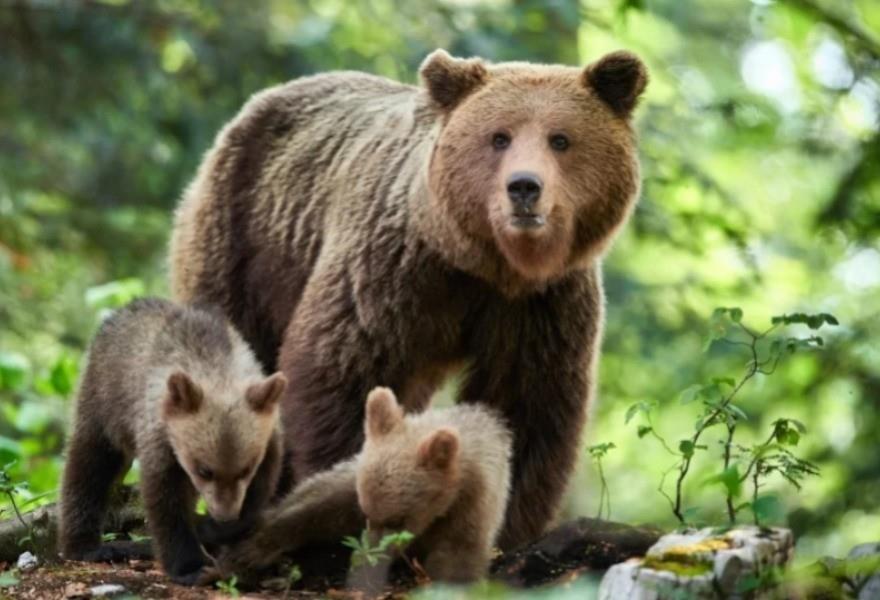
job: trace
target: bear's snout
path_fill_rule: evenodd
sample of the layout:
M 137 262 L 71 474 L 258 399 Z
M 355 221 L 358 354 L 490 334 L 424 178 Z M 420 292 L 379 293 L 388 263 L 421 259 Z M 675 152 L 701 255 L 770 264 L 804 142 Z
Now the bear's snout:
M 531 172 L 519 171 L 512 174 L 507 181 L 507 193 L 512 205 L 512 222 L 515 227 L 528 229 L 543 226 L 546 218 L 535 209 L 540 198 L 543 186 L 543 182 L 537 174 Z

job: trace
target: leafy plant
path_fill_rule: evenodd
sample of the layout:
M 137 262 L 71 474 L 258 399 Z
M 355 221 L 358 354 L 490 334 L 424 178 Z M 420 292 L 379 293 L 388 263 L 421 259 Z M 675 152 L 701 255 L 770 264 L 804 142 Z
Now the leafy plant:
M 234 598 L 240 597 L 240 592 L 237 587 L 238 580 L 236 575 L 232 575 L 229 579 L 218 581 L 215 584 L 218 589 L 225 594 Z
M 596 464 L 600 482 L 600 496 L 597 514 L 598 519 L 602 518 L 604 509 L 607 517 L 610 518 L 611 514 L 611 502 L 610 493 L 603 469 L 602 460 L 610 450 L 616 448 L 615 443 L 602 443 L 588 447 L 588 453 Z
M 414 538 L 413 534 L 407 531 L 398 532 L 385 535 L 376 545 L 371 545 L 369 530 L 363 530 L 359 539 L 353 536 L 346 536 L 341 543 L 352 550 L 351 561 L 351 568 L 356 569 L 365 566 L 375 566 L 381 561 L 390 559 L 386 551 L 393 550 L 402 551 Z
M 717 342 L 743 348 L 748 356 L 745 372 L 737 378 L 727 376 L 715 377 L 705 384 L 693 384 L 681 393 L 680 402 L 686 405 L 699 402 L 701 408 L 693 434 L 682 439 L 674 446 L 656 430 L 650 414 L 658 404 L 642 402 L 631 405 L 626 414 L 626 423 L 640 413 L 645 421 L 638 426 L 637 434 L 641 438 L 649 435 L 659 441 L 666 452 L 675 457 L 676 463 L 663 474 L 658 490 L 666 498 L 675 517 L 684 525 L 693 509 L 684 507 L 683 487 L 698 453 L 708 451 L 709 447 L 702 441 L 707 431 L 716 426 L 723 426 L 725 430 L 721 454 L 721 470 L 705 482 L 721 484 L 725 494 L 725 506 L 729 522 L 735 524 L 739 511 L 746 509 L 752 510 L 755 523 L 760 524 L 768 521 L 779 512 L 779 500 L 773 495 L 760 496 L 759 491 L 767 477 L 775 473 L 799 489 L 803 477 L 819 474 L 817 466 L 794 455 L 791 448 L 797 445 L 806 428 L 800 421 L 788 418 L 779 419 L 773 423 L 773 429 L 766 441 L 752 446 L 743 446 L 735 442 L 737 427 L 748 418 L 744 410 L 734 401 L 748 382 L 758 375 L 772 376 L 783 357 L 800 350 L 824 346 L 824 339 L 816 335 L 801 336 L 771 335 L 783 326 L 802 324 L 815 331 L 825 325 L 838 325 L 837 319 L 829 313 L 810 314 L 798 313 L 773 317 L 769 328 L 760 332 L 743 325 L 743 309 L 721 307 L 713 312 L 710 322 L 710 334 L 705 350 Z M 734 504 L 748 481 L 752 486 L 751 502 Z M 669 474 L 675 474 L 674 492 L 670 495 L 664 487 Z
M 11 587 L 17 585 L 19 582 L 17 571 L 13 569 L 11 569 L 1 572 L 0 573 L 0 588 L 5 587 Z
M 285 599 L 289 594 L 292 587 L 294 585 L 302 579 L 303 575 L 299 565 L 295 564 L 290 567 L 286 581 L 286 585 L 284 593 Z
M 26 482 L 17 482 L 13 480 L 8 471 L 12 464 L 11 463 L 4 466 L 0 471 L 0 494 L 5 495 L 14 512 L 16 517 L 28 533 L 18 541 L 19 545 L 23 545 L 28 542 L 33 546 L 35 539 L 35 533 L 33 527 L 23 517 L 15 497 L 28 487 Z

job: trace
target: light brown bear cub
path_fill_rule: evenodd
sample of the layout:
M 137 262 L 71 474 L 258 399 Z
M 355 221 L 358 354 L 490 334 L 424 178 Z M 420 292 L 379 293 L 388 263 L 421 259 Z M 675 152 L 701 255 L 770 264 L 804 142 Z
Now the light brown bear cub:
M 262 514 L 262 525 L 253 537 L 230 549 L 221 564 L 224 571 L 241 573 L 273 563 L 280 554 L 314 543 L 339 541 L 344 535 L 356 534 L 366 523 L 376 537 L 404 529 L 416 535 L 409 552 L 418 558 L 432 580 L 469 581 L 485 575 L 493 547 L 504 518 L 510 486 L 511 433 L 490 408 L 477 405 L 459 405 L 448 409 L 405 415 L 394 394 L 388 388 L 376 388 L 369 394 L 366 407 L 365 442 L 360 454 L 304 481 L 280 505 Z M 351 511 L 352 506 L 360 506 L 361 512 Z
M 376 388 L 368 396 L 366 414 L 365 443 L 357 462 L 356 484 L 359 504 L 371 529 L 380 535 L 405 530 L 416 535 L 414 551 L 420 556 L 429 577 L 446 581 L 469 581 L 484 575 L 491 559 L 492 547 L 503 522 L 510 486 L 511 434 L 489 410 L 473 405 L 463 405 L 443 411 L 430 411 L 406 417 L 392 392 L 386 388 Z
M 220 314 L 207 309 L 179 306 L 163 300 L 146 299 L 133 302 L 104 321 L 91 347 L 87 367 L 80 386 L 75 417 L 62 483 L 60 546 L 65 559 L 106 560 L 112 553 L 101 547 L 101 528 L 111 488 L 137 457 L 141 466 L 141 491 L 154 548 L 167 574 L 180 583 L 196 583 L 206 561 L 193 525 L 196 498 L 201 495 L 213 520 L 224 523 L 255 516 L 276 489 L 282 454 L 278 400 L 287 383 L 280 373 L 266 379 L 247 344 Z

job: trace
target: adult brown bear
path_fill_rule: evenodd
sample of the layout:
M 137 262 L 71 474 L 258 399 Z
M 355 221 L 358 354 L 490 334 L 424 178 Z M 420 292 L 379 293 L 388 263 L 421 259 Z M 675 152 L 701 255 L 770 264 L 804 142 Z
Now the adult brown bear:
M 337 72 L 299 79 L 258 93 L 219 135 L 177 212 L 171 250 L 173 294 L 182 301 L 205 301 L 221 305 L 270 371 L 279 366 L 291 383 L 281 403 L 294 480 L 329 467 L 361 449 L 365 398 L 374 385 L 393 387 L 408 410 L 422 410 L 436 386 L 455 368 L 464 369 L 459 401 L 487 403 L 502 412 L 515 435 L 512 496 L 500 542 L 506 548 L 538 536 L 555 513 L 577 456 L 593 383 L 603 312 L 600 257 L 632 209 L 639 189 L 638 160 L 629 117 L 648 79 L 642 62 L 627 52 L 615 52 L 584 68 L 457 59 L 437 50 L 422 64 L 420 88 L 361 73 Z

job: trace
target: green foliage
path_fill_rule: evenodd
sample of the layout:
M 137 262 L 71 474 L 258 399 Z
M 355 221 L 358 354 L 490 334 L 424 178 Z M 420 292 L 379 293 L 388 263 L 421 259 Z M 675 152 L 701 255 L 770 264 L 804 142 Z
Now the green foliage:
M 8 570 L 0 572 L 0 588 L 11 587 L 18 585 L 19 581 L 18 575 L 16 570 Z
M 217 581 L 215 584 L 216 588 L 225 594 L 236 599 L 240 596 L 240 592 L 237 586 L 238 582 L 237 575 L 233 575 L 225 580 Z
M 709 324 L 711 344 L 722 342 L 746 349 L 749 358 L 745 373 L 738 379 L 728 376 L 715 376 L 706 384 L 692 384 L 679 395 L 681 405 L 690 405 L 699 402 L 702 407 L 692 435 L 678 442 L 677 452 L 671 450 L 665 438 L 655 430 L 649 416 L 657 406 L 639 402 L 626 411 L 625 422 L 629 423 L 636 414 L 642 414 L 649 424 L 639 426 L 637 433 L 639 440 L 651 433 L 670 454 L 677 456 L 677 462 L 663 474 L 658 491 L 669 501 L 673 513 L 681 524 L 688 523 L 688 510 L 684 505 L 683 489 L 697 452 L 710 450 L 708 445 L 698 443 L 710 428 L 722 424 L 726 429 L 726 437 L 721 442 L 720 471 L 704 480 L 704 484 L 720 484 L 724 492 L 728 519 L 731 524 L 736 522 L 738 512 L 747 508 L 751 510 L 756 524 L 778 522 L 785 516 L 778 498 L 774 495 L 759 495 L 759 490 L 769 475 L 776 473 L 799 490 L 804 477 L 819 475 L 819 469 L 815 464 L 797 457 L 785 446 L 796 447 L 807 427 L 798 419 L 780 418 L 773 422 L 771 435 L 765 442 L 749 446 L 737 444 L 734 437 L 739 426 L 748 420 L 747 414 L 733 402 L 745 384 L 759 374 L 769 376 L 775 372 L 783 355 L 792 353 L 801 348 L 810 348 L 815 341 L 821 346 L 821 339 L 814 335 L 806 338 L 775 333 L 780 325 L 806 324 L 812 329 L 819 329 L 823 324 L 838 325 L 837 318 L 827 313 L 816 315 L 799 314 L 772 318 L 770 328 L 759 334 L 742 324 L 743 310 L 739 308 L 718 308 L 713 311 Z M 752 502 L 735 505 L 734 501 L 741 496 L 744 484 L 751 476 Z M 676 472 L 674 495 L 669 495 L 663 487 L 669 472 Z M 603 499 L 607 485 L 600 466 Z M 764 353 L 759 353 L 759 342 L 770 348 Z M 738 459 L 743 463 L 741 471 Z
M 599 507 L 597 513 L 597 518 L 601 519 L 604 513 L 609 519 L 611 515 L 611 502 L 610 491 L 608 487 L 603 468 L 602 461 L 611 449 L 616 447 L 614 443 L 602 443 L 588 447 L 588 452 L 595 463 L 600 481 L 600 498 Z M 638 436 L 642 437 L 641 432 Z
M 353 536 L 346 536 L 341 543 L 352 550 L 351 561 L 351 568 L 356 569 L 368 566 L 375 566 L 381 562 L 389 559 L 388 551 L 402 552 L 405 547 L 415 538 L 410 532 L 404 531 L 386 534 L 375 545 L 371 543 L 370 530 L 364 529 L 359 539 Z

